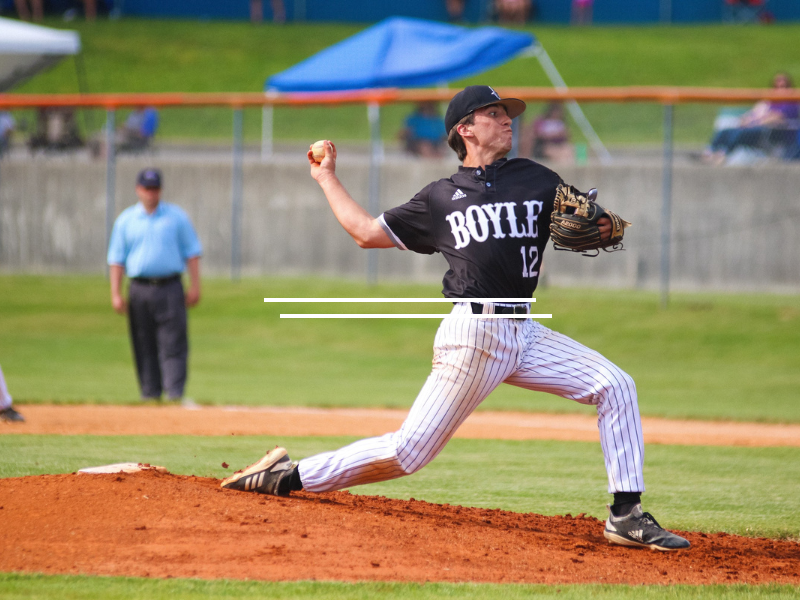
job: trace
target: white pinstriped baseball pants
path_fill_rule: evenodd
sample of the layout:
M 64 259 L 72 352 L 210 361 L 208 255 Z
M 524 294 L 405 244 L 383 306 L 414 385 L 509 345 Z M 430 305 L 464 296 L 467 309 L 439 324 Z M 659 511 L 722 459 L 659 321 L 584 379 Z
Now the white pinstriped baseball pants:
M 608 492 L 645 491 L 642 469 L 644 451 L 635 385 L 631 377 L 598 353 L 530 319 L 464 319 L 457 316 L 472 313 L 470 303 L 458 303 L 441 324 L 435 337 L 433 369 L 399 431 L 378 437 L 361 440 L 335 451 L 324 453 L 301 460 L 299 470 L 305 491 L 324 492 L 397 478 L 414 473 L 434 459 L 469 415 L 501 383 L 554 394 L 585 404 L 597 406 L 599 432 L 608 478 Z

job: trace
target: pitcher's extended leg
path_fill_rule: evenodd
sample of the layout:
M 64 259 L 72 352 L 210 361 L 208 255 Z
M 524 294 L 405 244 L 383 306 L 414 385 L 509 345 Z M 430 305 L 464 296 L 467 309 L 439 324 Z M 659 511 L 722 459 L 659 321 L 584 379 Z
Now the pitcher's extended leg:
M 433 369 L 400 430 L 380 437 L 361 440 L 341 449 L 307 458 L 299 462 L 300 477 L 305 490 L 315 492 L 329 491 L 401 477 L 417 471 L 436 457 L 461 424 L 490 392 L 502 382 L 515 366 L 517 356 L 516 337 L 509 334 L 509 321 L 446 318 L 442 323 L 436 337 Z
M 529 336 L 518 370 L 507 379 L 506 383 L 537 391 L 543 391 L 597 407 L 599 432 L 608 478 L 608 492 L 641 492 L 645 490 L 642 471 L 644 451 L 636 388 L 630 376 L 600 354 L 562 334 L 551 330 L 534 321 L 530 321 Z

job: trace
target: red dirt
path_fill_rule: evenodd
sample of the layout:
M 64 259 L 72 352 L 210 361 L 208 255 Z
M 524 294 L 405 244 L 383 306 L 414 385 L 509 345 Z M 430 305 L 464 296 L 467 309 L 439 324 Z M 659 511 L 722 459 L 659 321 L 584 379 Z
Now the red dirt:
M 345 492 L 278 498 L 221 490 L 217 480 L 149 472 L 133 474 L 103 475 L 72 474 L 0 479 L 0 571 L 112 575 L 280 580 L 362 580 L 558 583 L 699 584 L 722 583 L 800 583 L 800 543 L 716 534 L 679 532 L 693 542 L 690 551 L 663 553 L 608 545 L 602 536 L 603 522 L 580 516 L 551 517 L 349 494 Z M 389 431 L 402 419 L 403 411 L 331 411 L 267 409 L 242 412 L 220 409 L 186 411 L 171 407 L 45 407 L 32 405 L 20 407 L 28 422 L 0 427 L 0 433 L 190 434 L 219 435 L 254 433 L 277 435 L 351 434 L 368 435 Z M 598 439 L 593 418 L 478 413 L 460 430 L 461 437 L 507 437 L 517 439 L 583 439 Z M 747 424 L 702 424 L 695 435 L 676 422 L 645 420 L 645 440 L 651 443 L 667 440 L 700 440 L 704 431 L 707 443 L 755 445 L 797 445 L 798 435 L 782 426 L 757 426 L 748 434 Z
M 800 544 L 784 541 L 682 532 L 694 545 L 687 552 L 663 553 L 608 545 L 602 535 L 602 521 L 580 516 L 551 517 L 349 494 L 345 492 L 279 498 L 222 490 L 214 479 L 146 472 L 134 474 L 102 475 L 72 474 L 0 479 L 0 539 L 5 550 L 0 554 L 1 571 L 111 575 L 282 580 L 358 580 L 560 583 L 691 584 L 774 582 L 800 584 Z

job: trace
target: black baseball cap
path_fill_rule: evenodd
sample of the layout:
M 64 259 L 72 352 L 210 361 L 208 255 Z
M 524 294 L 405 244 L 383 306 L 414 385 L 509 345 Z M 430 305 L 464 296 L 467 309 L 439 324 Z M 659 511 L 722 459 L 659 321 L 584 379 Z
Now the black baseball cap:
M 161 171 L 153 168 L 148 168 L 139 172 L 137 179 L 137 185 L 148 188 L 161 188 Z
M 445 126 L 447 134 L 464 117 L 478 109 L 493 104 L 499 104 L 504 106 L 510 118 L 515 118 L 524 112 L 526 105 L 523 101 L 513 98 L 501 98 L 490 86 L 482 85 L 469 86 L 459 92 L 452 98 L 448 106 L 445 117 Z

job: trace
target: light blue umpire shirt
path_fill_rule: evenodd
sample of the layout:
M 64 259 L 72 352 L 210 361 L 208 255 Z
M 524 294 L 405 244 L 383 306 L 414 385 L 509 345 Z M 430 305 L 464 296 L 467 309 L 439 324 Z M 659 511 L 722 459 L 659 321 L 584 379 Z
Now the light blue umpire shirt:
M 184 272 L 187 259 L 202 255 L 202 247 L 191 222 L 184 210 L 175 205 L 160 201 L 152 215 L 147 213 L 141 203 L 129 207 L 122 212 L 117 219 L 112 230 L 107 258 L 108 265 L 123 265 L 128 277 L 164 278 Z

